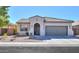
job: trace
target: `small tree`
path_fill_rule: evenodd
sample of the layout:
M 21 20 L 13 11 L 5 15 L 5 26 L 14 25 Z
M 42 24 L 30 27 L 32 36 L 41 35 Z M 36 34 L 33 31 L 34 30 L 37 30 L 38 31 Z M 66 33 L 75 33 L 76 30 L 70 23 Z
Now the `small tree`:
M 10 6 L 0 6 L 0 27 L 3 27 L 8 25 L 9 24 L 9 20 L 7 19 L 9 18 L 8 11 L 8 7 Z
M 1 28 L 4 27 L 8 26 L 9 22 L 8 17 L 9 19 L 8 10 L 9 6 L 0 6 L 0 26 Z M 4 32 L 4 34 L 5 34 L 5 33 Z

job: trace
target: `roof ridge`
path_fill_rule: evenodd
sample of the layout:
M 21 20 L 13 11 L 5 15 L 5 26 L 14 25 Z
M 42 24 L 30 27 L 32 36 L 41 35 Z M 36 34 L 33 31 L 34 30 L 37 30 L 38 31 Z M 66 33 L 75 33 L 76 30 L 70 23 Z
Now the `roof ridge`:
M 72 20 L 64 19 L 61 18 L 49 17 L 46 16 L 45 18 L 49 18 L 59 20 L 71 21 L 74 22 Z

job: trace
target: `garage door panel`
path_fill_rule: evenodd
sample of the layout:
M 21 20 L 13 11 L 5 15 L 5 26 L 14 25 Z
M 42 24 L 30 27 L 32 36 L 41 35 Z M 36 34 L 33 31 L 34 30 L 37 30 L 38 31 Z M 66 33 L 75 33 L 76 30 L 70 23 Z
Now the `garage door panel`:
M 67 34 L 67 27 L 65 26 L 46 26 L 46 31 L 45 29 L 46 35 L 51 36 L 66 36 Z

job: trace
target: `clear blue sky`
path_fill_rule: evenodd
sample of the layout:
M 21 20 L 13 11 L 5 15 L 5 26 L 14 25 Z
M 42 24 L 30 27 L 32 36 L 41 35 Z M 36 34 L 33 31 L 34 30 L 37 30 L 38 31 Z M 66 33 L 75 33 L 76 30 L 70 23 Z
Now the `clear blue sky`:
M 75 20 L 73 21 L 79 20 L 79 7 L 77 6 L 72 7 L 74 6 L 13 6 L 9 8 L 9 11 L 10 19 L 9 19 L 11 23 L 15 23 L 17 21 L 22 18 L 26 18 L 37 15 L 41 16 L 45 16 L 57 18 L 66 19 L 71 20 Z

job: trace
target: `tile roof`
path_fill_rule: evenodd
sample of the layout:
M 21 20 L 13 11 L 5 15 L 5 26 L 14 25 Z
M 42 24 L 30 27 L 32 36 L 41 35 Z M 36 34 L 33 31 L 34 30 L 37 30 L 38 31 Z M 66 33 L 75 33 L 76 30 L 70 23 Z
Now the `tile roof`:
M 79 25 L 79 21 L 74 21 L 76 22 L 72 23 L 73 26 L 78 25 Z
M 66 23 L 64 22 L 68 23 L 66 22 L 70 23 L 68 22 L 72 23 L 74 21 L 70 20 L 62 19 L 50 17 L 44 17 L 37 15 L 35 16 L 30 17 L 27 19 L 23 18 L 17 21 L 16 23 L 26 23 L 24 22 L 28 23 L 29 21 L 29 19 L 36 17 L 40 17 L 45 19 L 45 21 L 50 22 L 59 22 Z
M 30 21 L 24 18 L 23 18 L 19 20 L 15 23 L 19 23 L 22 22 L 23 23 L 28 22 Z
M 46 21 L 57 22 L 74 22 L 71 20 L 62 19 L 49 17 L 44 17 Z

